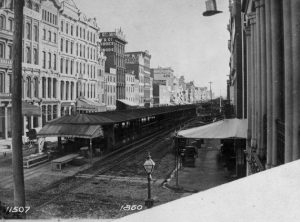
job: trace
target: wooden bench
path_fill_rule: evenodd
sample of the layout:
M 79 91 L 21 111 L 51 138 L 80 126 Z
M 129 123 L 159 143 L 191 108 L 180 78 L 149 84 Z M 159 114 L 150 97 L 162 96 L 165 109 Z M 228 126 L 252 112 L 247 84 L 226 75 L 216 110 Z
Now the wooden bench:
M 23 167 L 28 168 L 29 168 L 48 161 L 49 159 L 47 154 L 40 154 L 36 155 L 33 155 L 26 157 L 23 158 Z
M 60 158 L 53 160 L 52 159 L 51 166 L 52 170 L 60 170 L 62 169 L 62 165 L 65 164 L 69 163 L 70 162 L 74 159 L 80 155 L 78 154 L 71 154 L 64 156 Z M 54 168 L 52 167 L 55 166 Z

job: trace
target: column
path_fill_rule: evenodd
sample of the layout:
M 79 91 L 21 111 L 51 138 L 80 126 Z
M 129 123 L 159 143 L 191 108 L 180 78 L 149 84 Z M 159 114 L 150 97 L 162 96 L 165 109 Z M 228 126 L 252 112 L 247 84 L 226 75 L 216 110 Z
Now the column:
M 266 83 L 267 79 L 266 70 L 266 35 L 265 4 L 265 0 L 260 0 L 260 8 L 259 6 L 260 14 L 260 35 L 261 45 L 260 49 L 261 59 L 261 71 L 260 69 L 261 75 L 261 95 L 261 124 L 260 122 L 261 130 L 261 141 L 260 146 L 261 150 L 260 150 L 259 154 L 261 158 L 265 157 L 266 153 L 266 121 L 267 115 L 266 117 L 267 111 L 267 90 Z
M 281 5 L 283 5 L 284 39 L 284 62 L 285 84 L 285 156 L 285 163 L 292 161 L 293 145 L 293 89 L 293 78 L 292 45 L 292 41 L 291 18 L 291 0 L 285 0 L 285 3 Z
M 26 124 L 27 122 L 25 114 L 23 117 L 23 135 L 26 136 L 26 128 L 27 128 Z
M 61 97 L 60 99 L 61 95 L 61 83 L 60 79 L 57 79 L 56 86 L 56 91 L 58 100 L 61 100 Z
M 300 23 L 300 4 L 299 0 L 291 0 L 291 9 L 292 31 L 293 35 L 292 40 L 292 46 L 293 52 L 292 50 L 293 62 L 293 154 L 292 159 L 295 160 L 300 158 L 300 63 L 299 65 L 300 57 L 300 29 L 299 31 Z
M 282 100 L 283 80 L 282 76 L 283 71 L 282 54 L 282 30 L 280 25 L 281 21 L 281 1 L 275 1 L 271 0 L 271 24 L 272 46 L 272 77 L 273 83 L 272 87 L 273 101 L 272 107 L 273 111 L 273 132 L 272 130 L 273 135 L 273 139 L 272 143 L 273 147 L 272 154 L 272 166 L 276 166 L 278 164 L 277 157 L 278 146 L 277 137 L 278 139 L 277 132 L 278 132 L 277 125 L 277 121 L 281 119 L 283 115 L 283 105 Z
M 246 59 L 247 65 L 247 118 L 248 124 L 247 141 L 250 142 L 252 136 L 251 132 L 252 130 L 252 111 L 251 107 L 253 102 L 252 99 L 252 83 L 251 79 L 252 77 L 251 64 L 251 60 L 252 54 L 251 49 L 252 45 L 251 40 L 251 29 L 250 24 L 248 24 L 245 29 L 246 35 L 246 51 L 247 61 Z M 250 145 L 252 144 L 248 143 L 248 146 L 252 146 Z
M 273 143 L 272 145 L 273 139 L 273 113 L 272 104 L 273 100 L 272 71 L 272 45 L 271 24 L 271 1 L 273 0 L 265 0 L 266 25 L 266 63 L 267 85 L 267 156 L 266 167 L 267 169 L 271 168 L 272 164 L 272 155 Z
M 31 129 L 34 128 L 33 121 L 33 116 L 30 116 L 29 119 L 30 123 L 30 127 Z
M 43 78 L 41 77 L 39 77 L 38 82 L 39 84 L 38 97 L 39 98 L 41 99 L 43 96 L 43 90 L 44 90 L 42 86 L 43 86 L 42 83 Z
M 252 102 L 251 106 L 252 124 L 251 123 L 252 129 L 251 136 L 252 134 L 251 141 L 251 147 L 255 147 L 256 143 L 256 127 L 255 104 L 255 98 L 256 100 L 255 93 L 256 86 L 255 77 L 255 65 L 256 51 L 255 28 L 255 22 L 256 24 L 255 17 L 255 13 L 251 13 L 249 16 L 251 31 L 251 43 L 252 41 L 251 48 L 251 84 L 252 82 L 251 91 Z
M 257 142 L 256 140 L 257 152 L 260 157 L 261 155 L 262 150 L 261 143 L 262 137 L 261 126 L 262 122 L 261 113 L 261 37 L 261 33 L 260 29 L 261 25 L 260 1 L 261 0 L 257 0 L 255 1 L 256 15 L 256 37 L 255 35 L 256 43 L 256 54 L 255 67 L 256 71 L 255 80 L 256 89 L 255 91 L 256 95 L 255 99 L 256 107 L 256 113 L 255 111 L 256 119 L 256 134 Z
M 69 82 L 69 87 L 68 92 L 69 90 L 68 94 L 69 96 L 69 100 L 71 100 L 71 82 Z

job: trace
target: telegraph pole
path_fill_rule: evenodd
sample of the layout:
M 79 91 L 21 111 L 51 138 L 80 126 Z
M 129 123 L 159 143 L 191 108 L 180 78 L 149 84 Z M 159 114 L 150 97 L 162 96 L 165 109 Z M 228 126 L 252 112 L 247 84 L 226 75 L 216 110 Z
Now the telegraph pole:
M 12 167 L 13 171 L 14 191 L 14 206 L 19 207 L 25 207 L 25 196 L 24 179 L 23 164 L 22 141 L 22 126 L 23 122 L 22 115 L 22 41 L 23 19 L 23 14 L 24 0 L 13 0 L 14 12 L 14 24 L 13 41 L 12 72 L 13 76 L 12 87 L 12 116 L 11 120 L 12 132 Z M 25 213 L 23 216 L 25 217 Z

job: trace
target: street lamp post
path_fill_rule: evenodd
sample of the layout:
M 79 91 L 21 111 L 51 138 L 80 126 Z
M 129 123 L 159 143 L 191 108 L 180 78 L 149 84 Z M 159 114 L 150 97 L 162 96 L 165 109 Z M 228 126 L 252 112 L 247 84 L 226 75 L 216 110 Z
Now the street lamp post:
M 155 164 L 155 163 L 151 158 L 150 153 L 149 151 L 148 156 L 144 164 L 145 165 L 143 165 L 148 177 L 148 198 L 145 202 L 145 205 L 147 208 L 151 208 L 153 206 L 154 202 L 154 201 L 151 197 L 151 174 L 153 171 Z

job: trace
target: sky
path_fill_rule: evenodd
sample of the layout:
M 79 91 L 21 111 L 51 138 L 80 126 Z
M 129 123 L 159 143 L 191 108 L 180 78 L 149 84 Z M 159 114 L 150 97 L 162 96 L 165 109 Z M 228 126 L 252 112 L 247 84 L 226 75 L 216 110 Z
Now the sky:
M 194 81 L 196 86 L 202 87 L 206 86 L 209 87 L 209 82 L 212 81 L 212 90 L 216 96 L 226 96 L 226 80 L 229 73 L 229 61 L 230 55 L 227 44 L 230 37 L 226 27 L 229 22 L 229 17 L 228 0 L 217 0 L 218 9 L 224 12 L 207 18 L 202 15 L 205 10 L 205 0 L 73 0 L 81 11 L 91 18 L 96 17 L 98 24 L 102 32 L 109 32 L 121 27 L 125 35 L 128 42 L 126 46 L 126 52 L 148 50 L 151 55 L 151 68 L 162 67 L 172 67 L 177 78 L 184 74 L 186 81 Z

